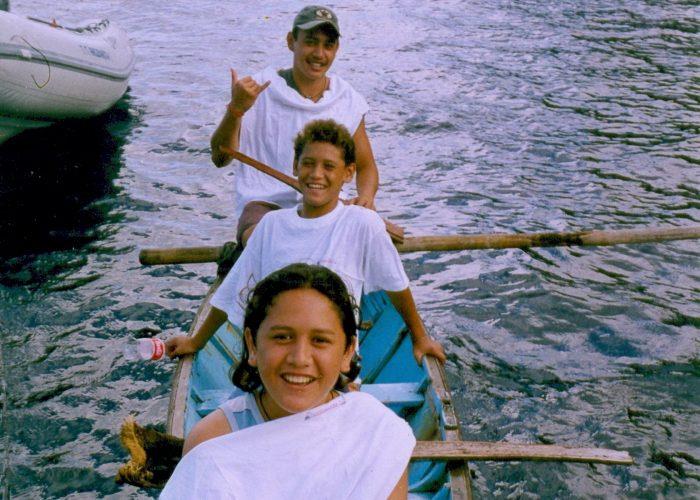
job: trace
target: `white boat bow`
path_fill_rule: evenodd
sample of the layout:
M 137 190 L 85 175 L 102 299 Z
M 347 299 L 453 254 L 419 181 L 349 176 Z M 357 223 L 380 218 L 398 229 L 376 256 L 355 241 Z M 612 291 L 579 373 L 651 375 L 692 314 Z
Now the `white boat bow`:
M 80 28 L 68 28 L 49 22 L 24 17 L 0 11 L 0 143 L 25 129 L 45 126 L 65 118 L 83 118 L 98 115 L 111 107 L 126 91 L 129 77 L 134 65 L 134 54 L 125 31 L 106 20 L 87 24 Z

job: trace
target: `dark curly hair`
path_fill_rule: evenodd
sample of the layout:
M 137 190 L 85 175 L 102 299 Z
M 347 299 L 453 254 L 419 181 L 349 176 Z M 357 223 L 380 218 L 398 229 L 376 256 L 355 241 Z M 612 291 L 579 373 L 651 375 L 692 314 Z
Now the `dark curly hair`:
M 332 271 L 322 266 L 298 263 L 289 265 L 272 273 L 259 282 L 251 292 L 246 307 L 243 327 L 250 330 L 255 343 L 258 329 L 266 317 L 277 296 L 284 292 L 299 289 L 313 289 L 325 296 L 333 303 L 338 313 L 346 339 L 346 349 L 354 343 L 357 335 L 356 306 L 342 279 Z M 244 391 L 252 392 L 259 388 L 262 384 L 257 368 L 253 367 L 249 364 L 249 354 L 247 346 L 244 341 L 241 362 L 232 370 L 231 377 L 233 383 Z M 359 356 L 354 354 L 349 372 L 342 374 L 336 384 L 336 389 L 343 389 L 346 384 L 356 378 L 360 370 Z
M 294 143 L 294 163 L 298 162 L 306 145 L 313 142 L 323 142 L 332 144 L 342 151 L 345 164 L 348 165 L 355 162 L 355 146 L 354 141 L 347 128 L 331 119 L 326 120 L 315 120 L 307 123 L 303 129 L 296 137 Z

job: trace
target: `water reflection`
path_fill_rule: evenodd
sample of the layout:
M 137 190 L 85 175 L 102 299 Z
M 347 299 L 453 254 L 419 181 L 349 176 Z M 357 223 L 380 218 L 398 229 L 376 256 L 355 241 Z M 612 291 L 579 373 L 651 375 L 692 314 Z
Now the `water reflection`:
M 38 284 L 0 289 L 0 336 L 5 348 L 10 399 L 11 493 L 19 498 L 147 497 L 156 493 L 116 486 L 111 480 L 124 454 L 118 443 L 119 422 L 131 412 L 143 423 L 164 422 L 172 365 L 126 363 L 119 354 L 123 339 L 141 327 L 161 329 L 161 336 L 185 332 L 214 269 L 210 266 L 139 267 L 136 247 L 218 243 L 230 215 L 232 169 L 213 169 L 205 149 L 228 97 L 227 66 L 253 73 L 269 63 L 283 67 L 290 62 L 279 43 L 293 14 L 265 0 L 248 9 L 221 9 L 222 23 L 211 23 L 210 9 L 184 9 L 165 2 L 142 2 L 137 10 L 114 2 L 58 2 L 50 6 L 79 20 L 98 11 L 127 27 L 143 62 L 132 77 L 133 102 L 119 109 L 142 115 L 143 125 L 124 115 L 101 123 L 103 134 L 90 128 L 52 139 L 57 129 L 25 134 L 0 147 L 0 199 L 9 197 L 8 186 L 24 191 L 0 207 L 1 247 L 11 244 L 15 268 L 4 282 Z M 365 96 L 373 108 L 366 120 L 383 179 L 378 202 L 386 217 L 402 222 L 414 235 L 617 228 L 693 224 L 700 219 L 698 186 L 697 21 L 687 0 L 599 2 L 453 2 L 418 2 L 344 2 L 338 13 L 349 34 L 333 67 Z M 544 249 L 404 255 L 404 261 L 424 319 L 445 344 L 451 359 L 447 366 L 465 439 L 521 441 L 629 449 L 638 465 L 628 468 L 546 464 L 473 463 L 475 497 L 688 498 L 698 489 L 698 326 L 698 243 L 678 243 L 586 249 Z M 16 6 L 38 14 L 47 6 L 31 0 Z M 42 165 L 35 175 L 22 170 Z M 4 164 L 14 161 L 11 176 Z
M 38 269 L 37 256 L 42 253 L 74 250 L 100 238 L 100 226 L 106 222 L 114 222 L 119 216 L 112 213 L 111 207 L 121 189 L 113 184 L 123 163 L 122 151 L 136 120 L 129 111 L 129 96 L 121 100 L 112 109 L 96 118 L 85 120 L 67 120 L 48 128 L 27 131 L 9 140 L 0 147 L 0 233 L 2 240 L 0 255 L 5 260 L 0 266 L 0 283 L 11 285 L 42 281 L 41 276 L 55 271 L 54 264 Z

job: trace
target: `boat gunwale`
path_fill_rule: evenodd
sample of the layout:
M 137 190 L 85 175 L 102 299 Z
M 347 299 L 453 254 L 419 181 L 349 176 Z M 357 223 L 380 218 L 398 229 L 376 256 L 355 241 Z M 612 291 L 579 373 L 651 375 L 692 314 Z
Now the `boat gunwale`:
M 185 416 L 187 407 L 187 399 L 189 395 L 189 390 L 190 378 L 193 366 L 194 355 L 188 355 L 179 358 L 176 369 L 172 378 L 167 420 L 166 425 L 166 429 L 168 433 L 180 438 L 184 439 Z M 210 287 L 199 308 L 188 332 L 188 336 L 192 336 L 206 316 L 211 308 L 210 299 L 224 279 L 218 276 Z
M 423 363 L 431 382 L 428 391 L 432 388 L 441 405 L 440 412 L 444 420 L 439 427 L 445 432 L 441 441 L 461 441 L 462 438 L 458 420 L 452 402 L 452 397 L 447 382 L 445 369 L 436 358 L 427 356 Z M 450 481 L 450 493 L 453 500 L 461 499 L 472 500 L 471 477 L 467 461 L 454 461 L 447 464 Z

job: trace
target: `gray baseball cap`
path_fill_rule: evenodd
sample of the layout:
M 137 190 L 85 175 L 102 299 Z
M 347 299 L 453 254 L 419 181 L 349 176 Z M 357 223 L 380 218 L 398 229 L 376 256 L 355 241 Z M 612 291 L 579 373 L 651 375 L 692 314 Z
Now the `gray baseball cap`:
M 293 23 L 293 28 L 308 30 L 312 29 L 323 24 L 328 24 L 332 26 L 340 37 L 340 32 L 338 19 L 334 12 L 327 7 L 316 5 L 311 5 L 303 8 L 296 16 Z

